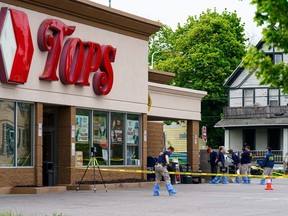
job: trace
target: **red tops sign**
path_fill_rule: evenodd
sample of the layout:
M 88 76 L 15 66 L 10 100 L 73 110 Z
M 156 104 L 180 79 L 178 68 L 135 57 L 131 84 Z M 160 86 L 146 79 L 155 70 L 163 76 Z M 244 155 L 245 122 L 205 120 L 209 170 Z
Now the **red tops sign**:
M 40 80 L 59 81 L 56 70 L 59 63 L 59 73 L 60 81 L 64 84 L 73 84 L 85 86 L 90 86 L 89 77 L 90 73 L 94 73 L 92 83 L 95 94 L 100 95 L 106 95 L 111 91 L 113 84 L 113 69 L 111 63 L 115 61 L 116 49 L 109 45 L 100 45 L 99 43 L 88 41 L 83 41 L 78 38 L 68 38 L 63 45 L 64 37 L 72 35 L 76 28 L 75 26 L 68 26 L 60 20 L 54 19 L 46 19 L 41 24 L 38 30 L 37 40 L 40 51 L 48 52 L 43 74 L 40 76 Z M 0 78 L 1 82 L 7 83 L 22 84 L 26 82 L 28 77 L 34 49 L 33 46 L 28 19 L 25 13 L 13 9 L 2 8 L 0 15 Z M 13 61 L 10 59 L 5 59 L 6 52 L 13 50 L 13 43 L 17 47 Z M 11 38 L 16 39 L 15 43 L 11 42 Z M 4 43 L 9 45 L 5 47 Z
M 1 49 L 0 58 L 0 81 L 6 83 L 24 84 L 27 80 L 30 67 L 34 50 L 28 19 L 27 15 L 23 12 L 6 8 L 2 8 L 0 12 L 0 51 Z

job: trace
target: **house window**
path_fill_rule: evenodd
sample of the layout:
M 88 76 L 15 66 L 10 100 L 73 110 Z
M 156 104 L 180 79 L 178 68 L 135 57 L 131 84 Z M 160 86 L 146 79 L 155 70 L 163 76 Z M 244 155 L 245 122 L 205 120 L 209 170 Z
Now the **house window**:
M 253 106 L 254 104 L 254 89 L 244 89 L 243 97 L 244 95 L 243 102 L 243 106 Z
M 181 134 L 179 134 L 179 139 L 187 139 L 187 134 L 185 133 Z
M 283 54 L 275 54 L 274 57 L 274 62 L 275 64 L 283 62 Z
M 279 90 L 277 89 L 269 89 L 269 105 L 272 106 L 278 106 L 279 104 Z
M 255 89 L 255 101 L 254 105 L 257 106 L 267 106 L 269 104 L 268 97 L 268 89 L 264 88 L 257 88 L 259 89 Z
M 281 53 L 275 53 L 277 54 L 273 53 L 268 53 L 270 54 L 265 54 L 270 57 L 271 61 L 275 64 L 283 62 L 283 54 Z

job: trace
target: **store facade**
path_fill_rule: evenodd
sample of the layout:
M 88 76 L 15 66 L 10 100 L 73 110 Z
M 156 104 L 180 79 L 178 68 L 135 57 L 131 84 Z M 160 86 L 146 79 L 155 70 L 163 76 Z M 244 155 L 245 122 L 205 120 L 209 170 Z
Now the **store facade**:
M 148 37 L 160 29 L 161 23 L 152 21 L 87 1 L 75 1 L 65 0 L 61 1 L 27 0 L 2 0 L 0 16 L 0 104 L 0 187 L 8 187 L 33 185 L 37 186 L 70 185 L 79 181 L 85 168 L 90 161 L 92 146 L 96 151 L 96 157 L 99 164 L 108 168 L 145 169 L 147 153 L 148 95 L 148 74 L 147 69 Z M 137 173 L 105 172 L 103 177 L 107 180 L 134 178 L 145 179 L 145 174 Z M 206 93 L 198 92 L 195 113 L 200 112 L 200 100 Z M 92 179 L 93 172 L 88 172 L 86 177 Z M 197 122 L 201 119 L 197 114 L 193 117 Z

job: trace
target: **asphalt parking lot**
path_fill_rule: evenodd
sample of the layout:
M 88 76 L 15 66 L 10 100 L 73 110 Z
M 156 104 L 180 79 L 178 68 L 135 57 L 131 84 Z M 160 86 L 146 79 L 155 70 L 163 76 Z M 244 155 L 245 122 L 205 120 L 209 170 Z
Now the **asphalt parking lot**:
M 168 196 L 163 184 L 161 188 L 161 195 L 158 197 L 152 197 L 152 187 L 125 188 L 111 189 L 107 192 L 103 189 L 97 189 L 96 194 L 92 191 L 69 191 L 61 193 L 34 195 L 0 195 L 0 212 L 6 211 L 16 213 L 22 216 L 35 216 L 52 215 L 71 216 L 94 215 L 115 215 L 119 216 L 140 215 L 173 215 L 226 216 L 274 215 L 281 216 L 287 215 L 288 191 L 288 179 L 274 179 L 272 186 L 273 190 L 265 191 L 265 185 L 258 185 L 259 179 L 253 179 L 252 184 L 248 185 L 240 184 L 219 185 L 201 184 L 183 184 L 173 185 L 179 192 L 173 196 Z

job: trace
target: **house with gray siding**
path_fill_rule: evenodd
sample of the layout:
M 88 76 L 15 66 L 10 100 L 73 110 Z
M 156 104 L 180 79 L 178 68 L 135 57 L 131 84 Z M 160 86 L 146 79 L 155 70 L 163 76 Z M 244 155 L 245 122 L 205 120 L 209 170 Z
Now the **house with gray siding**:
M 265 85 L 261 85 L 260 82 L 253 73 L 249 73 L 248 69 L 242 68 L 242 62 L 226 80 L 224 84 L 224 87 L 228 88 L 229 95 L 228 98 L 229 103 L 228 107 L 224 108 L 224 118 L 217 123 L 216 123 L 215 127 L 222 127 L 225 131 L 225 147 L 234 149 L 235 150 L 241 150 L 245 144 L 250 145 L 252 150 L 265 150 L 268 146 L 282 155 L 288 151 L 288 94 L 284 94 L 281 89 L 276 89 Z M 274 47 L 270 48 L 261 41 L 257 45 L 258 49 L 263 49 L 266 54 L 270 56 L 271 60 L 276 64 L 283 61 L 288 63 L 288 55 L 278 50 Z

